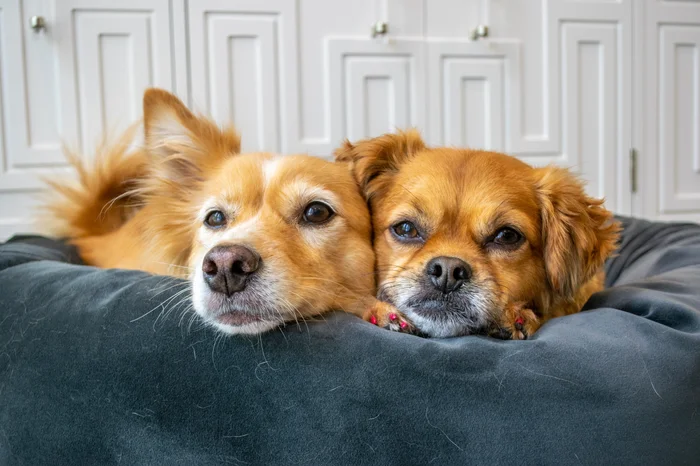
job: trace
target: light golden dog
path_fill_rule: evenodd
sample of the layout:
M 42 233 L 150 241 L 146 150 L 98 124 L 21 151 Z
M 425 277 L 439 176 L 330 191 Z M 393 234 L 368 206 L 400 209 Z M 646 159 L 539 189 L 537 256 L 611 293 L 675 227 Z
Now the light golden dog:
M 427 336 L 444 337 L 473 334 L 487 334 L 503 338 L 524 339 L 550 318 L 578 312 L 593 292 L 602 289 L 604 278 L 603 263 L 615 250 L 620 227 L 601 200 L 587 196 L 580 181 L 566 169 L 554 167 L 534 168 L 513 157 L 498 153 L 454 148 L 428 148 L 415 130 L 352 143 L 346 142 L 336 153 L 336 160 L 351 162 L 354 175 L 369 203 L 373 219 L 375 252 L 377 259 L 379 298 L 395 305 L 403 315 L 385 307 L 368 314 L 368 320 L 397 329 L 412 330 L 410 323 Z
M 108 268 L 126 268 L 190 278 L 193 307 L 206 321 L 224 332 L 254 334 L 274 328 L 285 322 L 310 317 L 336 308 L 360 315 L 371 310 L 389 308 L 375 299 L 374 256 L 371 244 L 371 226 L 368 208 L 347 166 L 304 155 L 280 156 L 267 153 L 240 154 L 240 139 L 233 129 L 222 130 L 209 120 L 192 114 L 176 97 L 162 90 L 150 89 L 144 95 L 145 149 L 132 151 L 128 149 L 133 131 L 117 144 L 105 149 L 90 168 L 76 156 L 70 157 L 79 174 L 78 184 L 50 182 L 58 196 L 47 206 L 59 221 L 53 232 L 66 237 L 79 248 L 80 254 L 88 264 Z

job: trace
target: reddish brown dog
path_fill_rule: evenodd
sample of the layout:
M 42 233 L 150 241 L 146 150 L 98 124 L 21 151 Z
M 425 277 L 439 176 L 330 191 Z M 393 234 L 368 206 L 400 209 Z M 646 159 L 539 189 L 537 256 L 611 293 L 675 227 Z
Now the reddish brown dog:
M 371 208 L 378 276 L 379 298 L 395 305 L 403 315 L 397 315 L 389 307 L 377 309 L 364 318 L 396 329 L 416 329 L 427 336 L 442 337 L 475 334 L 487 334 L 504 338 L 523 339 L 538 329 L 541 324 L 552 318 L 578 312 L 592 293 L 602 289 L 604 280 L 603 263 L 615 250 L 620 227 L 601 200 L 586 195 L 581 181 L 566 169 L 556 167 L 534 168 L 513 157 L 500 153 L 454 148 L 428 148 L 416 131 L 407 131 L 352 143 L 346 142 L 336 153 L 337 160 L 347 161 Z

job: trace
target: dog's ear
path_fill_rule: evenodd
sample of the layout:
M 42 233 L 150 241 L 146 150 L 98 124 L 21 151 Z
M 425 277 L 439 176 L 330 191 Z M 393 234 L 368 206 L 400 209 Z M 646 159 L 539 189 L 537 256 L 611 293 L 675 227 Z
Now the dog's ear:
M 616 247 L 620 229 L 619 223 L 614 220 L 612 213 L 603 207 L 603 200 L 592 198 L 586 195 L 582 182 L 565 168 L 550 166 L 534 169 L 535 182 L 541 213 L 545 267 L 550 285 L 558 293 L 569 299 L 574 299 L 578 289 L 595 275 Z
M 180 181 L 199 176 L 203 170 L 217 165 L 226 158 L 240 152 L 240 137 L 233 128 L 221 129 L 213 122 L 203 117 L 195 116 L 176 96 L 162 89 L 152 88 L 145 91 L 143 101 L 145 140 L 148 151 L 162 161 L 163 176 L 174 181 Z
M 349 162 L 351 171 L 363 193 L 368 200 L 380 191 L 389 175 L 396 172 L 401 164 L 427 147 L 416 129 L 394 133 L 388 133 L 378 137 L 359 141 L 354 144 L 346 140 L 335 152 L 335 161 L 340 162 Z

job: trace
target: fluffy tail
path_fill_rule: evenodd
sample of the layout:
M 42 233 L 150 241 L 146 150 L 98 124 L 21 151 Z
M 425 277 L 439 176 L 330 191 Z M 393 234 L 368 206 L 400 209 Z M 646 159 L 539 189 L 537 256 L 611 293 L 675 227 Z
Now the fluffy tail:
M 67 160 L 75 169 L 77 177 L 72 180 L 43 179 L 51 188 L 50 197 L 44 206 L 51 216 L 48 222 L 44 216 L 41 223 L 44 227 L 48 226 L 53 235 L 74 239 L 106 234 L 117 229 L 127 221 L 138 207 L 136 191 L 139 181 L 148 173 L 148 154 L 141 150 L 130 150 L 129 146 L 132 142 L 137 127 L 133 126 L 124 133 L 115 144 L 103 143 L 98 149 L 93 159 L 88 161 L 74 151 L 64 150 Z

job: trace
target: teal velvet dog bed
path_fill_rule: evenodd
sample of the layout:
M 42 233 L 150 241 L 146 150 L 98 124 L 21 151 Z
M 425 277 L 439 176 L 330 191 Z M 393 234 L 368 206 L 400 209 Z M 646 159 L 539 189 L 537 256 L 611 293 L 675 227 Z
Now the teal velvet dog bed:
M 697 464 L 700 453 L 700 226 L 656 223 L 622 218 L 625 228 L 622 249 L 607 265 L 608 289 L 591 297 L 584 312 L 548 322 L 528 341 L 503 341 L 477 336 L 449 339 L 427 339 L 385 331 L 344 313 L 333 313 L 317 322 L 295 325 L 259 337 L 223 337 L 199 325 L 177 302 L 186 282 L 132 271 L 95 269 L 81 264 L 73 249 L 59 242 L 37 237 L 16 238 L 0 247 L 0 464 L 198 464 L 401 464 Z

